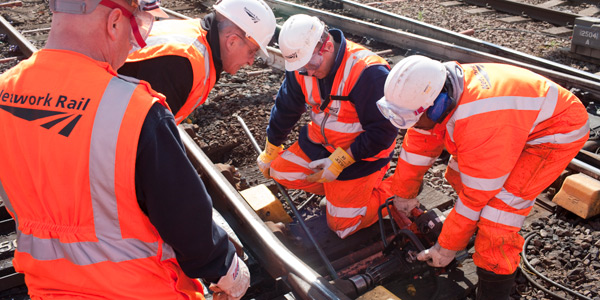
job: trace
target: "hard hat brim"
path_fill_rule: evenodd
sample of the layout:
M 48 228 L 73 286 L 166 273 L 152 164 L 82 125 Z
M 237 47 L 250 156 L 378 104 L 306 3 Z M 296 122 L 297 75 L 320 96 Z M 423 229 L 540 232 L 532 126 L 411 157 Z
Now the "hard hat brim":
M 283 60 L 285 61 L 285 69 L 288 71 L 295 71 L 306 65 L 310 60 L 312 56 L 308 56 L 308 57 L 292 62 L 288 62 L 287 60 Z

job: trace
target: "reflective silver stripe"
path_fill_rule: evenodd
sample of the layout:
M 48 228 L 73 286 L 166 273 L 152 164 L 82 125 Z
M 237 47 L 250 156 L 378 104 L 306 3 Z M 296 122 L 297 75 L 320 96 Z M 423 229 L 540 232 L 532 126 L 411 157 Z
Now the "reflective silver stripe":
M 488 206 L 482 208 L 481 217 L 489 220 L 493 222 L 501 224 L 520 228 L 523 224 L 526 216 L 504 211 Z
M 464 104 L 460 104 L 451 117 L 451 118 L 447 125 L 447 129 L 452 141 L 454 142 L 453 134 L 456 121 L 480 114 L 494 111 L 507 110 L 523 110 L 540 111 L 546 97 L 530 97 L 508 96 L 502 96 L 476 100 L 476 101 Z
M 199 53 L 203 56 L 204 60 L 204 80 L 201 86 L 205 86 L 208 79 L 210 75 L 210 58 L 206 46 L 200 42 L 197 38 L 181 35 L 161 35 L 159 36 L 151 36 L 146 40 L 147 46 L 154 46 L 161 45 L 169 43 L 178 43 L 188 45 L 193 45 Z M 196 108 L 202 100 L 203 98 L 201 95 L 196 101 L 193 107 Z M 178 123 L 186 116 L 179 116 L 175 121 Z
M 22 252 L 26 252 L 33 256 L 36 260 L 47 260 L 66 259 L 72 263 L 78 265 L 88 265 L 107 261 L 114 262 L 120 262 L 135 259 L 148 257 L 156 254 L 158 250 L 158 242 L 152 243 L 146 243 L 136 239 L 107 240 L 101 239 L 97 242 L 62 243 L 57 239 L 43 239 L 28 235 L 19 232 L 17 242 L 18 250 Z
M 559 133 L 551 135 L 544 136 L 527 142 L 528 145 L 535 145 L 544 143 L 561 144 L 566 144 L 574 142 L 580 139 L 589 135 L 590 125 L 588 120 L 585 125 L 584 125 L 578 129 L 572 131 L 567 133 Z
M 526 200 L 516 196 L 513 194 L 509 192 L 504 188 L 502 188 L 502 189 L 495 197 L 501 200 L 507 205 L 515 209 L 519 210 L 528 208 L 534 205 L 535 201 L 533 200 Z
M 307 93 L 306 98 L 309 104 L 313 106 L 316 106 L 317 104 L 316 100 L 314 98 L 313 93 L 312 95 L 313 89 L 313 77 L 308 76 L 304 76 L 305 89 L 305 93 Z
M 280 172 L 272 168 L 271 168 L 269 172 L 270 176 L 275 179 L 282 180 L 292 181 L 299 180 L 305 180 L 307 176 L 307 175 L 301 172 Z
M 495 97 L 483 99 L 460 105 L 454 114 L 455 120 L 461 120 L 475 115 L 494 111 L 507 110 L 524 110 L 539 111 L 546 97 L 535 97 L 503 96 L 501 97 Z
M 558 88 L 555 83 L 551 82 L 552 81 L 547 81 L 548 85 L 549 85 L 549 89 L 546 95 L 545 100 L 539 111 L 538 116 L 535 121 L 529 133 L 533 132 L 534 128 L 540 123 L 547 120 L 552 117 L 556 108 L 558 101 Z
M 360 220 L 356 225 L 349 227 L 343 230 L 337 230 L 336 233 L 340 238 L 344 238 L 356 230 L 356 228 L 361 224 Z
M 465 205 L 464 205 L 462 201 L 459 197 L 454 207 L 454 210 L 459 214 L 473 221 L 478 221 L 480 216 L 480 212 L 471 209 Z
M 308 166 L 310 162 L 305 160 L 299 156 L 290 151 L 286 151 L 281 154 L 281 158 L 286 160 L 290 162 L 308 169 L 309 168 Z
M 354 218 L 358 216 L 365 216 L 366 214 L 367 208 L 366 206 L 357 208 L 345 207 L 337 207 L 332 204 L 328 201 L 327 202 L 327 211 L 329 215 L 334 217 L 341 218 Z
M 114 240 L 121 239 L 119 220 L 116 216 L 118 210 L 117 205 L 114 182 L 117 138 L 125 112 L 136 85 L 130 83 L 114 77 L 109 83 L 98 107 L 91 136 L 89 164 L 90 187 L 96 235 L 99 239 L 109 239 Z
M 413 153 L 407 152 L 406 150 L 402 149 L 399 155 L 399 158 L 412 165 L 419 166 L 431 166 L 435 161 L 436 157 L 430 157 Z
M 61 243 L 59 239 L 43 239 L 17 232 L 18 251 L 28 253 L 38 260 L 47 260 L 66 259 L 78 265 L 86 265 L 106 261 L 117 262 L 128 260 L 151 257 L 157 254 L 158 248 L 158 242 L 148 243 L 135 239 L 122 239 L 118 219 L 117 200 L 115 195 L 114 176 L 116 153 L 116 145 L 121 123 L 131 97 L 137 85 L 114 76 L 108 84 L 103 95 L 96 113 L 91 138 L 89 174 L 90 178 L 90 193 L 93 210 L 94 225 L 98 242 Z
M 0 182 L 0 197 L 2 198 L 3 202 L 5 205 L 6 209 L 12 213 L 14 216 L 17 229 L 19 224 L 18 220 L 18 216 L 14 213 L 14 210 L 11 203 L 9 198 L 4 188 L 3 187 L 1 179 Z
M 486 179 L 474 177 L 464 174 L 464 172 L 460 172 L 460 177 L 463 184 L 468 187 L 473 189 L 485 191 L 491 191 L 499 189 L 503 186 L 510 173 L 508 173 L 498 178 Z
M 326 129 L 331 130 L 342 133 L 359 133 L 364 131 L 360 122 L 350 123 L 345 123 L 339 122 L 336 114 L 330 114 L 327 120 L 325 127 Z M 320 124 L 325 117 L 325 113 L 320 113 L 316 114 L 311 112 L 311 117 L 312 121 L 316 124 Z M 341 102 L 339 101 L 331 101 L 334 102 Z
M 344 91 L 346 81 L 349 76 L 349 75 L 352 70 L 353 65 L 360 60 L 366 57 L 375 55 L 372 51 L 364 49 L 351 54 L 350 53 L 351 57 L 346 60 L 344 70 L 343 76 L 338 87 L 337 92 L 338 95 L 342 95 L 343 89 Z
M 175 253 L 172 247 L 169 245 L 165 243 L 163 243 L 162 246 L 162 253 L 161 260 L 165 260 L 173 258 L 175 258 Z
M 458 163 L 454 155 L 453 154 L 450 158 L 447 166 L 453 170 L 460 173 L 460 172 L 459 168 Z

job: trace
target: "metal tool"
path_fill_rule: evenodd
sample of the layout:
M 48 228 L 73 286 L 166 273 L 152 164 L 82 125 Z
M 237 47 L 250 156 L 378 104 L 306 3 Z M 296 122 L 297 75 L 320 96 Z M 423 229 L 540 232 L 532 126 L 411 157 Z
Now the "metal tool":
M 305 232 L 307 236 L 317 251 L 319 255 L 323 261 L 332 279 L 334 280 L 338 278 L 337 274 L 331 263 L 316 241 L 308 228 L 304 222 L 303 218 L 299 213 L 294 204 L 291 200 L 285 188 L 280 184 L 277 181 L 273 180 L 282 194 L 292 211 L 298 222 Z M 244 121 L 240 116 L 236 114 L 235 116 L 240 123 L 246 134 L 249 138 L 255 149 L 259 155 L 262 151 L 252 134 L 246 125 Z

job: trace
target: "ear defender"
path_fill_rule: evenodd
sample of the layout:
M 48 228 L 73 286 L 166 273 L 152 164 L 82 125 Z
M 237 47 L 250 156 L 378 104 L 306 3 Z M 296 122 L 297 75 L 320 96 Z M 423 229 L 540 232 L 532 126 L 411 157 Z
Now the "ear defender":
M 453 91 L 453 87 L 451 82 L 448 76 L 442 90 L 434 101 L 433 105 L 428 108 L 426 112 L 428 118 L 433 121 L 437 123 L 441 123 L 446 117 L 454 108 L 456 104 L 456 102 L 451 95 Z
M 428 108 L 426 113 L 428 118 L 437 123 L 442 122 L 449 113 L 455 106 L 455 101 L 449 95 L 446 91 L 440 93 L 436 99 L 434 100 L 434 104 Z

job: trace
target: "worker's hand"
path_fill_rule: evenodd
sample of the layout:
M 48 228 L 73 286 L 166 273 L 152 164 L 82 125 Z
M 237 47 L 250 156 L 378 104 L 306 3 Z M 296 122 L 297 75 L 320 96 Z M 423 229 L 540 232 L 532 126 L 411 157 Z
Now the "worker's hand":
M 328 158 L 316 160 L 309 163 L 309 168 L 314 169 L 321 169 L 307 177 L 307 181 L 312 182 L 319 182 L 321 183 L 334 181 L 338 177 L 342 170 L 355 162 L 351 155 L 346 152 L 342 148 L 338 147 Z
M 442 247 L 437 243 L 432 247 L 421 252 L 417 255 L 417 259 L 421 261 L 426 261 L 429 266 L 436 267 L 443 267 L 448 265 L 454 258 L 457 252 L 453 250 L 449 250 Z
M 213 284 L 209 287 L 215 294 L 217 299 L 238 300 L 245 294 L 250 284 L 250 274 L 247 266 L 235 253 L 231 265 L 226 275 L 222 276 L 216 284 Z M 221 293 L 227 294 L 226 298 L 222 296 L 225 296 Z
M 263 174 L 265 178 L 270 179 L 271 177 L 269 173 L 271 163 L 274 159 L 278 157 L 283 150 L 283 145 L 279 146 L 272 145 L 267 138 L 264 151 L 258 156 L 257 161 L 258 166 L 260 170 Z
M 393 200 L 393 204 L 396 209 L 400 212 L 404 213 L 409 218 L 412 210 L 413 209 L 419 205 L 419 202 L 417 198 L 412 198 L 408 199 L 395 196 Z

